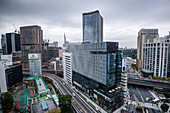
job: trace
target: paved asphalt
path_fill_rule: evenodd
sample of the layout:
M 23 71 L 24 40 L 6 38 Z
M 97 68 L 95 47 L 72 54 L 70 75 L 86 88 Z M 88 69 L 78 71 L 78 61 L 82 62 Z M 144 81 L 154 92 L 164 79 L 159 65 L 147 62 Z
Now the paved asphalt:
M 143 102 L 152 103 L 152 101 L 153 97 L 151 93 L 150 94 L 149 90 L 152 90 L 146 87 L 131 86 L 130 86 L 128 87 L 131 95 L 131 100 L 133 101 L 137 101 L 138 99 L 139 102 Z M 148 98 L 152 98 L 151 100 L 147 101 L 146 100 L 147 96 Z
M 87 103 L 84 103 L 74 91 L 74 94 L 77 96 L 73 96 L 73 90 L 59 77 L 56 76 L 56 75 L 48 73 L 44 73 L 45 75 L 50 77 L 57 81 L 58 85 L 58 87 L 60 87 L 62 91 L 66 94 L 68 94 L 72 95 L 72 104 L 73 102 L 75 106 L 79 111 L 80 109 L 80 113 L 94 113 L 95 112 L 94 109 L 91 108 L 87 106 Z
M 130 90 L 131 100 L 134 101 L 144 102 L 151 103 L 152 105 L 152 100 L 154 99 L 152 95 L 149 91 L 150 90 L 152 90 L 146 87 L 132 86 L 128 86 L 129 92 Z M 159 110 L 148 108 L 149 113 L 161 113 Z M 147 96 L 148 97 L 151 98 L 153 99 L 151 99 L 148 101 L 146 101 Z

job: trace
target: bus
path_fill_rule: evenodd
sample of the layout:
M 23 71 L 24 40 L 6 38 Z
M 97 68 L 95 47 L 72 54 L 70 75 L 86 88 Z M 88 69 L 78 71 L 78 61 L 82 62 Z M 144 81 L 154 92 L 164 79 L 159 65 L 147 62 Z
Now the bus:
M 157 98 L 153 100 L 152 99 L 152 103 L 156 103 L 159 102 L 159 99 Z

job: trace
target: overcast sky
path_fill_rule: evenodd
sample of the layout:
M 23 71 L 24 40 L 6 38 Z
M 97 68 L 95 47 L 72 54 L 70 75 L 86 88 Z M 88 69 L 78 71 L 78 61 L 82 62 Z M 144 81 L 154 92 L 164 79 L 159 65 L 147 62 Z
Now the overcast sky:
M 116 41 L 120 43 L 120 47 L 125 47 L 136 48 L 137 36 L 138 31 L 142 28 L 158 28 L 160 36 L 164 36 L 168 34 L 170 30 L 170 0 L 0 0 L 0 35 L 9 32 L 13 32 L 14 28 L 13 23 L 18 30 L 22 26 L 34 25 L 38 25 L 42 28 L 45 40 L 45 37 L 50 39 L 50 42 L 54 41 L 58 41 L 60 46 L 63 44 L 63 37 L 65 32 L 68 42 L 73 42 L 82 41 L 82 13 L 97 10 L 99 10 L 101 15 L 103 16 L 104 24 L 103 31 L 104 29 L 104 38 L 103 36 L 104 41 Z

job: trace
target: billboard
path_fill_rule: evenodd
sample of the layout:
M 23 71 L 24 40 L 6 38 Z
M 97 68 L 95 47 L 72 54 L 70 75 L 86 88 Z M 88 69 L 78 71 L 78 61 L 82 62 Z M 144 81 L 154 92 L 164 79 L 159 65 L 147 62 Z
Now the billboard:
M 1 60 L 5 63 L 3 64 L 9 65 L 13 65 L 12 59 L 12 55 L 1 55 Z
M 127 66 L 127 62 L 126 58 L 123 58 L 122 61 L 122 72 L 124 72 L 126 70 Z
M 40 54 L 28 54 L 28 59 L 39 59 Z

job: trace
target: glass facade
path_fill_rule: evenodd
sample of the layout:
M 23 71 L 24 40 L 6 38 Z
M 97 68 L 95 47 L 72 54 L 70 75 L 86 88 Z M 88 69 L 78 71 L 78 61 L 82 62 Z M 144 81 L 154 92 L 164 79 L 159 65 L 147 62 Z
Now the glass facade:
M 41 55 L 39 54 L 29 54 L 29 66 L 30 76 L 35 76 L 35 74 L 39 76 L 40 75 L 42 75 L 41 60 Z M 31 58 L 32 56 L 35 57 L 37 58 Z
M 21 37 L 21 54 L 23 67 L 23 71 L 27 71 L 27 72 L 29 71 L 29 67 L 28 54 L 31 53 L 40 53 L 42 55 L 43 34 L 43 30 L 42 32 L 41 27 L 37 26 L 27 26 L 25 27 L 21 27 L 20 29 L 21 35 L 20 33 Z
M 75 45 L 73 49 L 72 57 L 73 63 L 72 65 L 73 69 L 73 84 L 87 96 L 97 103 L 99 105 L 109 112 L 113 112 L 119 106 L 120 108 L 121 102 L 121 90 L 113 94 L 109 94 L 109 90 L 115 88 L 116 83 L 119 83 L 121 78 L 122 66 L 122 55 L 121 51 L 118 50 L 118 43 L 112 42 L 106 42 L 102 43 L 86 43 L 79 45 Z
M 86 42 L 84 43 L 88 42 L 90 43 L 103 42 L 103 19 L 99 13 L 99 11 L 96 11 L 88 13 L 83 13 L 83 42 Z

